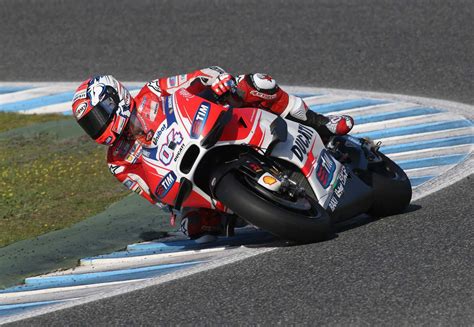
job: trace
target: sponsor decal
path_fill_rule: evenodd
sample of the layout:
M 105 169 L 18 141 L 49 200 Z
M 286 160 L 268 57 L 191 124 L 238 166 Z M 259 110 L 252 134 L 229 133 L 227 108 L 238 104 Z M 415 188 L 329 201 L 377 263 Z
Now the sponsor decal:
M 270 95 L 268 94 L 263 93 L 256 90 L 252 90 L 251 92 L 250 90 L 250 94 L 266 100 L 271 100 L 275 99 L 277 95 L 275 94 Z
M 200 105 L 194 117 L 191 129 L 191 135 L 190 133 L 191 138 L 196 139 L 200 136 L 207 120 L 210 110 L 211 106 L 209 102 L 203 101 Z
M 132 188 L 136 183 L 136 182 L 128 178 L 126 180 L 125 179 L 123 183 L 128 189 L 132 189 Z
M 338 204 L 338 200 L 334 197 L 332 197 L 328 205 L 328 207 L 332 210 L 330 211 L 334 211 Z
M 177 179 L 177 177 L 174 172 L 171 171 L 162 178 L 155 191 L 155 195 L 159 198 L 157 199 L 163 199 L 168 193 L 171 189 L 175 183 Z
M 76 108 L 75 114 L 77 119 L 80 119 L 84 114 L 86 110 L 88 105 L 87 102 L 85 102 L 81 104 Z
M 141 155 L 142 153 L 142 147 L 137 143 L 134 144 L 125 160 L 126 161 L 130 163 L 135 163 Z
M 183 141 L 182 133 L 178 132 L 177 131 L 176 133 L 174 129 L 172 129 L 167 136 L 167 144 L 163 144 L 161 147 L 159 154 L 159 160 L 166 166 L 170 164 L 173 158 L 176 145 L 180 145 Z
M 174 159 L 174 162 L 176 162 L 180 156 L 182 152 L 182 151 L 185 147 L 185 144 L 182 144 L 178 150 Z
M 340 170 L 337 181 L 334 186 L 334 196 L 338 197 L 336 198 L 341 198 L 344 193 L 345 186 L 347 182 L 348 175 L 347 170 L 343 165 Z
M 316 172 L 317 178 L 321 185 L 325 188 L 329 186 L 331 182 L 336 168 L 336 164 L 332 157 L 327 150 L 323 149 L 320 154 L 317 164 L 316 168 Z
M 154 137 L 153 136 L 153 141 L 152 141 L 154 145 L 157 145 L 160 138 L 163 132 L 167 129 L 167 125 L 165 121 L 159 128 Z
M 187 89 L 182 88 L 178 91 L 179 93 L 179 94 L 185 98 L 189 99 L 190 98 L 194 97 L 195 96 L 186 90 Z
M 175 122 L 176 122 L 176 118 L 174 113 L 173 104 L 173 100 L 172 96 L 168 96 L 164 102 L 165 104 L 165 108 L 164 108 L 167 121 L 167 125 L 170 126 Z
M 118 165 L 108 164 L 109 168 L 109 171 L 114 175 L 118 174 L 124 171 L 125 167 L 123 166 Z
M 179 84 L 181 84 L 187 81 L 187 74 L 183 74 L 178 76 L 178 80 Z
M 159 103 L 158 103 L 154 101 L 150 101 L 150 113 L 149 117 L 151 121 L 154 121 L 157 115 L 159 107 Z
M 173 88 L 171 87 L 176 87 L 177 85 L 177 76 L 172 76 L 167 79 L 167 83 L 168 87 Z
M 151 90 L 153 92 L 159 96 L 161 96 L 162 91 L 159 85 L 159 80 L 154 80 L 148 83 L 147 84 L 147 85 Z
M 263 182 L 268 185 L 272 185 L 276 183 L 277 182 L 276 178 L 272 177 L 274 176 L 268 176 L 268 175 L 263 177 Z
M 291 148 L 291 150 L 296 157 L 297 157 L 302 163 L 304 158 L 307 154 L 309 150 L 311 140 L 315 131 L 310 128 L 300 124 L 298 127 L 298 133 L 296 137 L 295 136 L 294 144 Z
M 137 109 L 138 112 L 140 113 L 144 108 L 147 100 L 146 96 L 144 96 Z
M 107 145 L 111 143 L 113 138 L 111 137 L 113 136 L 108 136 L 105 141 L 106 146 Z
M 137 182 L 129 178 L 127 178 L 123 183 L 127 188 L 136 193 L 140 195 L 143 191 Z
M 72 103 L 73 103 L 78 100 L 81 99 L 85 99 L 87 95 L 86 94 L 86 90 L 82 90 L 84 91 L 78 92 L 76 93 L 73 98 Z

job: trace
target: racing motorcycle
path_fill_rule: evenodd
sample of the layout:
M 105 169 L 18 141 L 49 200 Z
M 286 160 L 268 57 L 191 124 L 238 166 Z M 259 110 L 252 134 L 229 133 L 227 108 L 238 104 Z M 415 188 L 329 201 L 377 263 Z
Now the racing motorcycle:
M 163 109 L 167 117 L 154 134 L 151 146 L 142 149 L 142 157 L 151 186 L 150 190 L 158 201 L 170 205 L 176 210 L 186 207 L 210 208 L 225 213 L 235 214 L 256 226 L 284 239 L 304 243 L 323 240 L 333 235 L 333 224 L 363 213 L 378 217 L 391 215 L 402 212 L 409 204 L 412 190 L 409 180 L 403 170 L 381 152 L 378 146 L 369 140 L 349 136 L 335 136 L 324 142 L 315 129 L 281 117 L 257 108 L 234 108 L 222 105 L 203 95 L 194 95 L 183 89 L 165 98 Z

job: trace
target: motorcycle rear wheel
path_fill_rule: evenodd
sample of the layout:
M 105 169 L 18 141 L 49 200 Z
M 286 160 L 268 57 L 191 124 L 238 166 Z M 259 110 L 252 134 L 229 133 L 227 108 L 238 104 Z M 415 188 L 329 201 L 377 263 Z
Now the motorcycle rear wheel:
M 371 185 L 374 190 L 374 196 L 375 198 L 372 206 L 368 213 L 372 216 L 377 217 L 383 217 L 402 213 L 408 206 L 411 200 L 412 194 L 412 189 L 410 181 L 405 172 L 393 161 L 382 153 L 378 152 L 377 154 L 382 158 L 383 164 L 370 168 L 371 180 Z
M 332 235 L 332 226 L 330 217 L 324 209 L 315 201 L 310 196 L 306 195 L 297 202 L 290 204 L 287 199 L 278 200 L 278 194 L 273 191 L 270 197 L 265 191 L 260 190 L 247 179 L 236 171 L 234 171 L 223 176 L 218 184 L 215 188 L 215 194 L 218 199 L 235 213 L 249 222 L 283 239 L 294 241 L 300 243 L 308 243 L 326 240 Z

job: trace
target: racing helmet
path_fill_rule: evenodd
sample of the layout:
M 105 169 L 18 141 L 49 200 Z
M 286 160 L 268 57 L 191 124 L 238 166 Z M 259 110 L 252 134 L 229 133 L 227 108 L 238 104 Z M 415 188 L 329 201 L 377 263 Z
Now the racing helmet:
M 78 123 L 91 138 L 97 143 L 107 145 L 112 145 L 125 129 L 132 113 L 134 109 L 134 101 L 129 92 L 120 82 L 110 75 L 103 75 L 94 77 L 83 82 L 77 89 L 72 101 L 72 111 Z

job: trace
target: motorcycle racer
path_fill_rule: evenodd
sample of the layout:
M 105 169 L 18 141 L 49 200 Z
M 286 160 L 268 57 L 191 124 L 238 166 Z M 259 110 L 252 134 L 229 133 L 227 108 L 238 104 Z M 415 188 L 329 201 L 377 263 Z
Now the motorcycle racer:
M 335 134 L 344 135 L 350 131 L 354 124 L 351 116 L 324 116 L 311 111 L 301 98 L 289 94 L 280 88 L 273 78 L 265 74 L 252 74 L 240 75 L 235 78 L 219 67 L 214 66 L 186 74 L 156 79 L 147 83 L 134 99 L 124 86 L 111 75 L 97 76 L 83 82 L 77 89 L 72 102 L 73 113 L 79 124 L 91 138 L 100 144 L 108 145 L 107 159 L 109 168 L 112 174 L 129 189 L 139 194 L 152 203 L 161 206 L 160 202 L 154 193 L 149 188 L 145 172 L 142 166 L 142 147 L 152 146 L 154 138 L 162 133 L 157 129 L 166 118 L 162 105 L 164 97 L 184 88 L 187 92 L 196 95 L 209 88 L 219 97 L 230 93 L 234 95 L 227 104 L 236 107 L 256 107 L 267 110 L 281 116 L 315 128 L 323 139 Z M 218 213 L 208 209 L 198 208 L 184 208 L 181 226 L 181 230 L 192 239 L 208 233 L 215 234 L 220 232 L 221 217 Z M 177 216 L 172 212 L 172 224 Z

